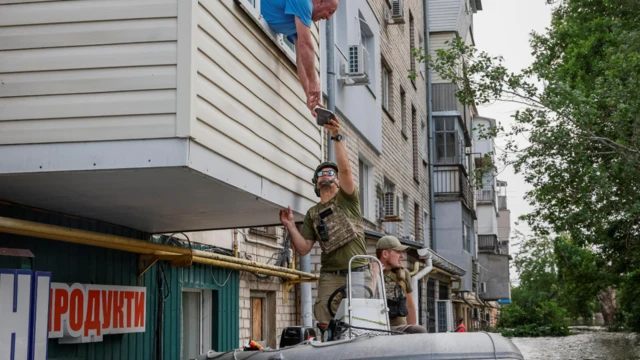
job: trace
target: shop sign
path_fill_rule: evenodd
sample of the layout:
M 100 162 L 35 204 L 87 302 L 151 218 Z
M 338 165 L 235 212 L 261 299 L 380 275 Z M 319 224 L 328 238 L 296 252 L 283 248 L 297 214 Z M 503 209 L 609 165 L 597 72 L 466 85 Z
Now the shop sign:
M 103 335 L 141 332 L 145 332 L 146 308 L 146 287 L 117 286 L 74 283 L 70 285 L 63 283 L 52 283 L 50 291 L 50 306 L 49 338 L 59 338 L 59 343 L 74 343 L 97 342 L 102 341 Z
M 0 360 L 10 359 L 15 360 L 47 360 L 47 330 L 49 303 L 49 291 L 51 279 L 51 274 L 47 272 L 36 272 L 28 270 L 0 269 Z

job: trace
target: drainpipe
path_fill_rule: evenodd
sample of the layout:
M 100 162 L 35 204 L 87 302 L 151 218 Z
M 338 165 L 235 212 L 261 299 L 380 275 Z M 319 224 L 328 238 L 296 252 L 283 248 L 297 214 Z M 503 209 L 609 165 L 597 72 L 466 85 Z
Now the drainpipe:
M 234 257 L 238 258 L 238 248 L 239 250 L 238 241 L 238 235 L 239 231 L 238 229 L 234 229 L 233 234 L 233 249 Z
M 435 153 L 435 143 L 434 134 L 435 130 L 432 113 L 432 88 L 429 62 L 425 63 L 426 80 L 427 102 L 427 111 L 429 131 L 429 186 L 430 192 L 429 197 L 430 201 L 429 205 L 430 209 L 430 219 L 431 221 L 430 232 L 432 247 L 434 251 L 437 249 L 437 241 L 435 229 L 436 222 L 435 207 L 434 173 Z M 428 0 L 423 1 L 425 42 L 426 50 L 425 48 L 426 55 L 430 55 L 430 43 Z
M 431 254 L 428 255 L 426 262 L 426 267 L 419 271 L 416 275 L 411 278 L 412 286 L 414 290 L 412 293 L 414 304 L 419 304 L 418 303 L 418 281 L 423 278 L 431 272 L 433 268 Z M 415 306 L 416 315 L 415 319 L 419 319 L 418 306 Z

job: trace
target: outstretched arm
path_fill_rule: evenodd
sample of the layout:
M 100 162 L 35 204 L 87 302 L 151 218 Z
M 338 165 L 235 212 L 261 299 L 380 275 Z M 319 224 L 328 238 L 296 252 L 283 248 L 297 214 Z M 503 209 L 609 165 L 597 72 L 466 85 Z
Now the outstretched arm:
M 346 147 L 342 141 L 333 141 L 335 152 L 336 162 L 338 166 L 339 179 L 342 190 L 349 195 L 353 195 L 355 191 L 355 182 L 352 174 Z M 332 137 L 340 134 L 340 121 L 337 115 L 331 120 L 329 124 L 324 125 L 325 128 L 330 131 Z
M 315 50 L 311 33 L 311 29 L 307 26 L 296 16 L 295 19 L 296 23 L 297 39 L 295 42 L 296 46 L 296 61 L 298 69 L 297 71 L 302 85 L 305 91 L 307 99 L 307 106 L 315 116 L 314 109 L 320 102 L 320 94 L 321 92 L 318 78 L 315 67 Z

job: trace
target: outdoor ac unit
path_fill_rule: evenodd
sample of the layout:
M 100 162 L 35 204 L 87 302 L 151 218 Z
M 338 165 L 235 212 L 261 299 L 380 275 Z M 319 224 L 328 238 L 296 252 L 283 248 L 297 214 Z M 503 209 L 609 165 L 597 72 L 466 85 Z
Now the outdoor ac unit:
M 487 286 L 486 282 L 481 282 L 480 285 L 480 293 L 486 293 L 487 291 Z
M 384 216 L 385 220 L 395 220 L 399 219 L 399 196 L 396 195 L 395 192 L 388 192 L 384 194 Z
M 367 85 L 370 83 L 369 64 L 370 59 L 369 54 L 366 48 L 363 44 L 349 46 L 348 57 L 348 63 L 342 65 L 341 75 L 345 85 Z
M 387 19 L 387 24 L 405 24 L 404 15 L 404 7 L 403 0 L 390 0 L 391 8 L 388 12 Z

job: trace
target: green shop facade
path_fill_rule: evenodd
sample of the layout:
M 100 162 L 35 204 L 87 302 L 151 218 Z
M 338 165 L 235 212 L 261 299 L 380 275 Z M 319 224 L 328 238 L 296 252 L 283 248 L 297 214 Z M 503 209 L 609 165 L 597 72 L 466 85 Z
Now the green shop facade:
M 0 231 L 0 265 L 0 269 L 21 271 L 28 270 L 50 273 L 52 285 L 68 289 L 72 297 L 63 299 L 51 289 L 49 303 L 49 338 L 46 342 L 47 359 L 188 359 L 207 350 L 225 351 L 237 348 L 239 344 L 239 271 L 201 264 L 179 267 L 161 259 L 148 267 L 140 277 L 140 254 L 99 247 L 5 233 Z M 59 214 L 7 203 L 0 203 L 0 217 L 16 219 L 137 239 L 141 241 L 161 241 L 150 234 L 112 224 Z M 56 312 L 74 313 L 73 306 L 80 304 L 78 296 L 82 287 L 89 289 L 102 289 L 103 302 L 98 306 L 99 295 L 85 299 L 84 306 L 97 311 L 92 315 L 85 315 L 84 325 L 78 316 L 58 315 L 57 322 L 63 319 L 84 328 L 77 339 L 69 341 L 69 334 L 55 327 Z M 112 327 L 120 321 L 124 332 L 102 330 L 102 336 L 82 336 L 96 333 L 98 326 L 91 327 L 90 320 L 99 320 L 103 325 L 110 321 Z M 100 307 L 117 309 L 112 314 L 96 316 Z M 136 314 L 123 314 L 122 307 L 128 300 L 130 312 L 135 309 Z M 24 258 L 24 250 L 29 250 L 33 257 Z M 61 336 L 51 338 L 57 329 Z M 0 351 L 15 351 L 8 348 Z

